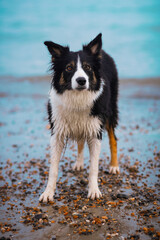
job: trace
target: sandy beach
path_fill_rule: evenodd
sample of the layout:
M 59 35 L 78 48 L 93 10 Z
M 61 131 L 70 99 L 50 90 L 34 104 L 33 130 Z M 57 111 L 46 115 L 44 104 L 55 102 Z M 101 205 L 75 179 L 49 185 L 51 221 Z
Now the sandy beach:
M 33 239 L 46 240 L 87 240 L 91 239 L 96 240 L 109 239 L 122 240 L 127 239 L 160 240 L 160 185 L 159 181 L 160 175 L 160 78 L 132 79 L 120 79 L 119 96 L 119 125 L 116 131 L 118 142 L 118 157 L 121 171 L 119 175 L 110 175 L 108 171 L 110 157 L 107 133 L 104 133 L 100 158 L 99 175 L 99 184 L 103 197 L 98 200 L 87 200 L 87 193 L 89 157 L 87 146 L 85 148 L 85 169 L 80 172 L 73 172 L 72 166 L 76 158 L 76 147 L 75 143 L 69 143 L 61 159 L 57 187 L 54 202 L 42 205 L 38 200 L 46 185 L 49 167 L 49 140 L 50 134 L 47 119 L 46 106 L 50 84 L 50 77 L 25 77 L 21 78 L 8 76 L 9 77 L 0 77 L 0 180 L 0 239 L 27 240 Z

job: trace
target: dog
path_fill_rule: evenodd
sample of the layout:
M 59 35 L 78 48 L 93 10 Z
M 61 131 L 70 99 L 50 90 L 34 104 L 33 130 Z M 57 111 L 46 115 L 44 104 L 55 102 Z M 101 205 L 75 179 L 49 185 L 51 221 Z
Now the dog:
M 99 158 L 103 131 L 107 130 L 109 138 L 111 157 L 109 172 L 113 174 L 119 173 L 119 169 L 117 157 L 117 142 L 115 134 L 115 129 L 118 123 L 118 108 L 117 104 L 118 98 L 118 73 L 113 59 L 106 52 L 102 50 L 102 35 L 101 33 L 88 44 L 83 46 L 83 51 L 74 52 L 70 51 L 68 46 L 64 46 L 48 41 L 44 42 L 48 49 L 52 59 L 51 61 L 53 73 L 53 78 L 51 83 L 51 87 L 48 104 L 48 115 L 51 131 L 51 138 L 50 142 L 51 152 L 49 175 L 47 186 L 45 190 L 38 200 L 41 202 L 53 201 L 53 198 L 56 187 L 56 183 L 58 175 L 58 167 L 62 151 L 65 145 L 66 140 L 70 139 L 77 142 L 78 146 L 78 154 L 77 159 L 73 167 L 73 170 L 79 170 L 83 169 L 84 162 L 83 157 L 83 151 L 85 142 L 87 142 L 89 148 L 90 156 L 89 184 L 88 197 L 92 199 L 100 198 L 102 195 L 98 186 L 98 176 Z

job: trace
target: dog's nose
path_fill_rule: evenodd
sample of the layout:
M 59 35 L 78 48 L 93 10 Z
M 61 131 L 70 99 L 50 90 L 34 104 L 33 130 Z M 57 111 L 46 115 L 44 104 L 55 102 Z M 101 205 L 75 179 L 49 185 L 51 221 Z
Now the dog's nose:
M 76 79 L 77 83 L 81 86 L 84 86 L 86 82 L 86 79 L 84 77 L 80 77 Z

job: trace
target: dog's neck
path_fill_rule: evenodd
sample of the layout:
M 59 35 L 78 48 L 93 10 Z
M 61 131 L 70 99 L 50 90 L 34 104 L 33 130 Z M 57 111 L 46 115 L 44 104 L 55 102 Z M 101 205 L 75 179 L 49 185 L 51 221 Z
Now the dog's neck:
M 76 90 L 67 90 L 62 94 L 58 94 L 54 88 L 52 86 L 50 93 L 50 101 L 55 104 L 55 107 L 61 106 L 62 107 L 66 110 L 71 111 L 69 112 L 76 111 L 86 111 L 92 108 L 93 105 L 95 101 L 101 94 L 103 90 L 103 82 L 101 85 L 101 88 L 97 91 L 84 90 L 80 91 Z

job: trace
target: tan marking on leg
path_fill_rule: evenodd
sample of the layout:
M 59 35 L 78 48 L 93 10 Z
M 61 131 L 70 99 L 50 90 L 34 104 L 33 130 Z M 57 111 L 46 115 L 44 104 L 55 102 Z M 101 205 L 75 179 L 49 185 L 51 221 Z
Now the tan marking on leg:
M 84 147 L 84 141 L 80 141 L 79 143 L 78 141 L 78 154 L 79 154 L 83 151 Z
M 119 169 L 117 155 L 117 143 L 114 133 L 114 131 L 112 127 L 109 127 L 109 125 L 107 122 L 106 127 L 106 128 L 108 132 L 110 147 L 111 155 L 110 170 L 111 173 L 119 173 Z
M 72 168 L 74 169 L 72 170 L 76 170 L 79 171 L 83 169 L 84 165 L 83 148 L 84 150 L 84 141 L 82 140 L 77 142 L 78 146 L 78 154 L 77 159 L 75 163 Z

